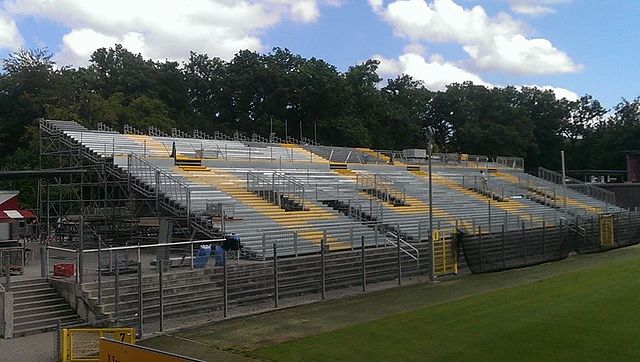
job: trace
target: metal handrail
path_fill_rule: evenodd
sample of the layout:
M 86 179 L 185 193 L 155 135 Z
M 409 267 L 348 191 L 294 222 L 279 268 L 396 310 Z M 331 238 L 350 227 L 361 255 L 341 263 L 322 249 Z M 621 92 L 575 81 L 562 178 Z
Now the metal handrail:
M 496 160 L 496 164 L 497 163 L 507 168 L 518 169 L 523 170 L 524 168 L 524 159 L 520 157 L 513 157 L 497 156 Z
M 191 212 L 190 188 L 187 184 L 135 154 L 128 154 L 128 174 L 139 179 L 142 183 L 150 184 L 155 192 L 156 201 L 157 205 L 161 206 L 177 215 L 187 214 L 188 218 L 187 222 L 190 224 Z M 185 210 L 176 207 L 170 203 L 164 202 L 160 196 L 164 196 L 185 206 Z M 140 191 L 146 192 L 145 189 Z
M 615 193 L 571 177 L 566 176 L 565 180 L 567 187 L 578 192 L 609 204 L 615 205 Z M 538 171 L 538 177 L 550 182 L 561 185 L 563 183 L 562 174 L 539 166 Z
M 393 242 L 396 240 L 408 247 L 414 251 L 415 251 L 416 255 L 414 256 L 400 245 L 400 250 L 407 255 L 418 262 L 419 266 L 419 250 L 404 240 L 396 233 L 389 231 L 388 230 L 384 237 L 385 244 L 389 243 L 392 245 L 397 247 L 397 243 Z M 389 235 L 393 236 L 390 239 Z
M 148 129 L 148 134 L 149 136 L 164 137 L 169 137 L 169 135 L 161 130 L 154 126 L 149 126 Z
M 271 191 L 268 195 L 268 201 L 278 206 L 282 206 L 280 196 L 288 196 L 297 201 L 300 201 L 303 209 L 305 204 L 305 184 L 283 173 L 273 172 L 270 177 L 258 172 L 251 172 L 253 171 L 247 173 L 246 179 L 247 185 L 247 190 L 252 192 L 259 191 Z
M 398 200 L 403 204 L 406 204 L 406 186 L 388 177 L 382 175 L 374 174 L 373 177 L 369 175 L 357 173 L 356 176 L 356 183 L 359 189 L 366 191 L 371 190 L 382 191 L 384 195 L 384 202 L 393 203 L 391 199 Z

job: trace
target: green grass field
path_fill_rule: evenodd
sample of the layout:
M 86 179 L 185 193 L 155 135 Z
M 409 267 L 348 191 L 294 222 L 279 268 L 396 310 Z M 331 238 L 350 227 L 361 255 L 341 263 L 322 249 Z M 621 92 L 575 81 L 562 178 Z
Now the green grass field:
M 301 360 L 507 360 L 640 360 L 640 318 L 634 308 L 640 304 L 640 248 L 634 247 L 602 254 L 577 256 L 565 261 L 500 273 L 467 276 L 440 283 L 416 285 L 392 289 L 351 298 L 289 309 L 247 318 L 231 320 L 178 333 L 176 337 L 167 336 L 145 341 L 146 344 L 210 360 L 240 360 L 248 357 L 278 361 Z

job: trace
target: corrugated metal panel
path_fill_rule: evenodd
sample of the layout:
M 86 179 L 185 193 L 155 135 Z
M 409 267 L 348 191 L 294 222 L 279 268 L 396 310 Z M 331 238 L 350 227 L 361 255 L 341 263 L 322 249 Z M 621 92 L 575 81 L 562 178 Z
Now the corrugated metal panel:
M 10 224 L 8 223 L 0 223 L 0 240 L 10 240 Z

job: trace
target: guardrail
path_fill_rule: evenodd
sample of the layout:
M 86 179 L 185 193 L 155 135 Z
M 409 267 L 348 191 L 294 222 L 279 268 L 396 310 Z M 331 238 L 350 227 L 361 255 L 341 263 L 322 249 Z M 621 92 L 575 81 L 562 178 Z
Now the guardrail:
M 154 126 L 149 126 L 148 129 L 148 134 L 149 136 L 160 137 L 169 137 L 169 135 L 161 130 Z
M 522 170 L 524 170 L 524 159 L 520 157 L 512 157 L 498 156 L 496 159 L 496 163 L 507 168 Z
M 406 187 L 391 178 L 381 175 L 374 174 L 373 176 L 358 173 L 356 176 L 356 183 L 358 188 L 388 203 L 396 205 L 407 205 L 406 198 Z
M 416 261 L 419 266 L 419 250 L 412 245 L 408 243 L 399 236 L 401 235 L 397 232 L 388 231 L 385 235 L 384 242 L 385 240 L 385 245 L 390 244 L 393 246 L 397 247 L 399 242 L 401 244 L 400 251 L 407 255 Z M 416 254 L 414 255 L 405 248 L 405 247 L 412 251 Z
M 305 185 L 301 182 L 291 177 L 279 172 L 274 172 L 269 175 L 257 172 L 248 172 L 246 178 L 247 186 L 247 191 L 253 192 L 257 193 L 264 198 L 275 205 L 281 207 L 285 206 L 283 203 L 283 197 L 288 199 L 293 202 L 299 203 L 303 210 L 305 205 Z
M 135 189 L 145 195 L 155 197 L 156 209 L 163 208 L 174 215 L 187 217 L 187 227 L 191 227 L 191 191 L 188 185 L 174 176 L 159 168 L 140 157 L 134 154 L 128 154 L 128 173 L 129 177 L 134 177 L 142 183 L 148 185 L 148 189 L 129 180 L 129 184 Z
M 615 194 L 612 192 L 570 177 L 566 176 L 565 180 L 567 188 L 571 189 L 588 196 L 604 202 L 607 204 L 615 205 Z M 562 174 L 539 166 L 538 171 L 538 177 L 550 182 L 560 185 L 563 184 Z

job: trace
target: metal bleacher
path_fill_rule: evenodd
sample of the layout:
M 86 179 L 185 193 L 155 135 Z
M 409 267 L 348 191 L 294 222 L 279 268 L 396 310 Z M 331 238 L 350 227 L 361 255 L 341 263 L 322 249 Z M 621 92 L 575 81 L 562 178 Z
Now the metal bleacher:
M 425 165 L 390 164 L 389 157 L 373 150 L 305 144 L 268 143 L 266 138 L 254 137 L 243 141 L 196 131 L 193 137 L 174 128 L 171 138 L 155 130 L 149 136 L 130 131 L 123 135 L 105 126 L 99 130 L 90 130 L 74 122 L 48 120 L 44 125 L 59 132 L 94 156 L 112 160 L 113 164 L 133 179 L 139 190 L 156 199 L 176 216 L 185 216 L 193 226 L 214 234 L 233 233 L 240 235 L 244 246 L 257 256 L 266 257 L 271 255 L 271 244 L 278 243 L 279 253 L 296 255 L 317 251 L 324 238 L 330 250 L 352 249 L 364 241 L 366 246 L 386 243 L 390 231 L 410 242 L 425 241 L 429 236 L 429 211 L 428 176 Z M 556 224 L 564 214 L 563 206 L 566 199 L 568 214 L 578 215 L 618 210 L 612 201 L 603 201 L 579 191 L 587 186 L 570 187 L 565 196 L 556 182 L 526 174 L 522 169 L 508 167 L 504 164 L 487 162 L 481 166 L 492 169 L 484 187 L 477 162 L 473 165 L 437 163 L 433 171 L 433 214 L 434 228 L 457 228 L 471 233 L 518 229 L 524 222 L 529 228 Z M 286 210 L 280 203 L 286 194 L 274 190 L 276 176 L 299 186 L 296 202 L 304 206 L 297 210 Z M 384 184 L 362 187 L 361 178 L 386 180 Z M 249 188 L 249 179 L 257 176 L 265 182 L 261 189 Z M 332 169 L 330 162 L 350 162 L 349 169 Z M 390 193 L 403 194 L 403 202 L 389 202 Z M 178 159 L 193 160 L 198 166 L 180 166 Z M 220 215 L 211 212 L 214 207 L 225 211 Z

